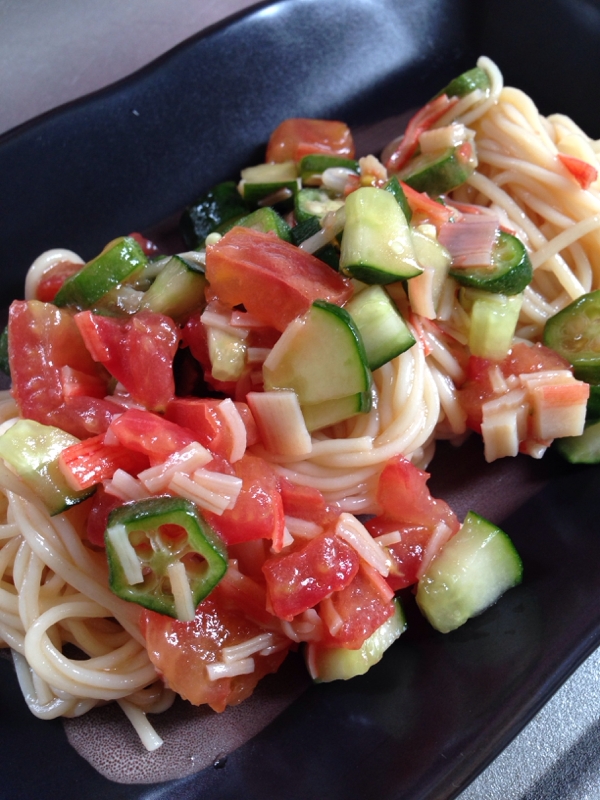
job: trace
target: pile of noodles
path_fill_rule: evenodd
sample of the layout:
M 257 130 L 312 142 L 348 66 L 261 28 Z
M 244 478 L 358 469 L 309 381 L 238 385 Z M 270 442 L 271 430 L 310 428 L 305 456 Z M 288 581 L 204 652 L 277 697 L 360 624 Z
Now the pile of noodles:
M 0 466 L 0 641 L 13 651 L 19 682 L 30 710 L 40 718 L 80 715 L 98 703 L 116 700 L 132 722 L 147 748 L 161 744 L 145 714 L 165 710 L 173 701 L 173 693 L 164 687 L 148 657 L 139 625 L 139 607 L 120 600 L 108 590 L 105 555 L 88 549 L 82 536 L 76 509 L 51 518 L 42 505 L 4 465 Z M 558 152 L 575 155 L 597 166 L 600 143 L 592 141 L 569 119 L 560 115 L 542 118 L 530 98 L 517 89 L 503 87 L 501 73 L 489 59 L 481 58 L 478 63 L 492 78 L 489 97 L 477 90 L 459 101 L 437 125 L 445 125 L 457 118 L 474 131 L 479 166 L 466 183 L 452 194 L 452 201 L 489 206 L 525 243 L 535 270 L 532 284 L 526 289 L 516 337 L 532 341 L 539 339 L 545 320 L 583 293 L 600 285 L 600 185 L 583 191 L 556 156 Z M 372 412 L 313 435 L 312 453 L 303 458 L 276 458 L 257 446 L 254 451 L 269 459 L 279 473 L 299 483 L 317 487 L 330 502 L 338 502 L 344 511 L 360 514 L 375 511 L 374 492 L 380 470 L 389 458 L 401 452 L 422 468 L 430 460 L 436 438 L 460 438 L 465 432 L 465 416 L 456 399 L 456 385 L 465 377 L 455 347 L 461 344 L 461 310 L 451 278 L 442 296 L 438 315 L 457 336 L 453 344 L 432 325 L 417 332 L 417 345 L 374 372 L 374 400 Z M 0 405 L 0 422 L 18 414 L 8 393 Z

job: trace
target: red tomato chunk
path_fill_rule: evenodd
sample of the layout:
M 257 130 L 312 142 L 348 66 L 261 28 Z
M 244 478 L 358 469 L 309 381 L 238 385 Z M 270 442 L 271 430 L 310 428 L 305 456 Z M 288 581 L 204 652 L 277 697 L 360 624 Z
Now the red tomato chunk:
M 302 118 L 289 118 L 281 123 L 272 133 L 266 150 L 266 161 L 279 163 L 290 160 L 298 161 L 306 155 L 313 154 L 333 155 L 348 158 L 354 158 L 355 150 L 351 132 L 345 123 L 337 121 Z
M 349 281 L 317 258 L 271 234 L 264 233 L 248 228 L 234 227 L 218 242 L 207 249 L 206 262 L 206 275 L 212 290 L 222 302 L 232 307 L 240 305 L 265 325 L 283 331 L 294 318 L 306 312 L 315 300 L 322 299 L 341 306 L 352 296 L 352 287 Z
M 311 540 L 299 550 L 282 556 L 268 559 L 262 568 L 267 582 L 268 602 L 274 614 L 283 619 L 290 621 L 297 615 L 311 608 L 334 592 L 344 588 L 350 583 L 358 571 L 359 565 L 359 557 L 355 550 L 335 534 L 323 533 Z

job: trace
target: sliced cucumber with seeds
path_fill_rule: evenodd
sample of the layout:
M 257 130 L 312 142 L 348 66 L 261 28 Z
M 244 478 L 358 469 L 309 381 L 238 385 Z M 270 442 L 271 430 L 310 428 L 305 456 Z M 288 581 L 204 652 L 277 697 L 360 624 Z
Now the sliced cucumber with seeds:
M 480 90 L 485 93 L 489 93 L 491 86 L 489 77 L 486 71 L 479 67 L 475 67 L 463 73 L 451 81 L 438 95 L 446 94 L 449 97 L 463 97 L 475 90 Z
M 423 272 L 416 259 L 408 222 L 393 194 L 383 189 L 372 187 L 363 187 L 349 195 L 345 203 L 346 221 L 341 247 L 340 268 L 343 273 L 369 284 L 384 284 L 413 277 Z
M 195 310 L 205 305 L 205 295 L 206 279 L 202 271 L 194 264 L 178 256 L 173 256 L 159 273 L 150 288 L 144 293 L 141 304 L 141 308 L 164 314 L 179 322 L 184 321 Z
M 399 178 L 416 191 L 425 192 L 432 197 L 443 195 L 463 184 L 473 173 L 477 165 L 477 160 L 474 149 L 468 141 L 459 145 L 437 152 L 421 154 L 414 157 L 408 163 L 398 174 Z
M 454 630 L 466 622 L 470 618 L 482 612 L 496 601 L 505 591 L 521 582 L 522 576 L 522 562 L 509 537 L 497 526 L 470 510 L 458 533 L 448 541 L 441 551 L 432 561 L 419 581 L 416 597 L 418 605 L 433 627 L 444 633 Z
M 67 306 L 83 310 L 92 308 L 114 288 L 127 281 L 131 282 L 141 273 L 148 260 L 139 243 L 131 237 L 120 237 L 95 258 L 86 264 L 76 273 L 65 281 L 52 302 L 59 307 Z
M 345 309 L 324 301 L 319 300 L 314 302 L 307 314 L 293 321 L 274 346 L 263 366 L 264 390 L 291 389 L 295 391 L 301 405 L 320 403 L 362 393 L 370 393 L 372 380 L 363 343 L 355 323 Z
M 374 370 L 380 367 L 414 345 L 415 340 L 409 328 L 384 288 L 378 284 L 366 288 L 354 296 L 345 306 L 358 328 L 364 344 L 370 369 Z
M 379 627 L 363 644 L 359 649 L 354 650 L 338 647 L 328 648 L 316 643 L 309 643 L 305 651 L 305 658 L 310 675 L 315 682 L 328 682 L 336 680 L 347 680 L 359 675 L 365 674 L 370 668 L 381 660 L 385 652 L 400 636 L 406 629 L 406 619 L 400 602 L 396 599 L 394 603 L 395 608 L 394 614 Z
M 303 185 L 307 186 L 316 185 L 320 185 L 323 172 L 327 169 L 334 168 L 340 168 L 347 169 L 353 172 L 358 173 L 359 166 L 356 160 L 341 157 L 322 154 L 311 154 L 303 157 L 300 162 L 299 167 L 300 175 Z
M 450 274 L 459 284 L 490 292 L 511 295 L 520 294 L 531 281 L 533 277 L 533 270 L 531 262 L 524 245 L 516 236 L 501 230 L 492 249 L 491 266 L 468 268 L 455 267 L 450 269 Z
M 332 197 L 326 190 L 317 188 L 303 188 L 297 194 L 295 198 L 295 217 L 298 224 L 311 219 L 321 220 L 329 211 L 336 211 L 345 204 L 343 199 Z

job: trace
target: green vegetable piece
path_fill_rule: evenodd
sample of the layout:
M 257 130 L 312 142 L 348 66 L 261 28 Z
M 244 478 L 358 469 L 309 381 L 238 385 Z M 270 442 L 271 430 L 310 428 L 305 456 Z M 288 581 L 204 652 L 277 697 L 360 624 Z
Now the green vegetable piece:
M 10 369 L 8 345 L 8 325 L 7 324 L 0 335 L 0 370 L 10 377 Z
M 0 455 L 12 468 L 23 482 L 41 498 L 51 515 L 55 515 L 80 502 L 93 493 L 95 488 L 79 491 L 73 490 L 60 470 L 58 463 L 59 454 L 67 447 L 80 441 L 77 438 L 55 427 L 44 425 L 33 420 L 20 419 L 0 436 Z
M 262 164 L 244 169 L 241 174 L 242 178 L 239 187 L 245 200 L 252 209 L 260 205 L 278 206 L 285 210 L 293 208 L 295 195 L 300 188 L 296 165 L 292 160 L 287 162 Z
M 390 192 L 374 187 L 363 187 L 349 195 L 345 203 L 346 219 L 341 249 L 340 268 L 342 272 L 363 282 L 371 284 L 385 284 L 420 275 L 422 270 L 417 261 L 408 223 L 398 203 Z
M 393 175 L 388 181 L 383 188 L 394 196 L 401 208 L 408 223 L 410 223 L 412 216 L 412 210 L 409 204 L 404 191 L 397 176 Z
M 307 186 L 314 185 L 320 185 L 323 172 L 327 169 L 332 168 L 343 168 L 358 173 L 359 168 L 358 161 L 342 157 L 323 154 L 311 154 L 305 156 L 300 160 L 299 169 L 300 175 L 303 185 Z
M 313 404 L 343 398 L 361 393 L 370 394 L 372 378 L 362 340 L 354 322 L 346 310 L 328 302 L 317 300 L 312 305 L 307 314 L 291 323 L 273 348 L 263 367 L 265 390 L 294 389 L 301 404 Z
M 131 281 L 142 272 L 148 260 L 139 243 L 133 237 L 120 237 L 98 256 L 86 264 L 75 274 L 66 280 L 54 299 L 54 304 L 60 307 L 67 306 L 82 310 L 91 308 L 114 288 L 127 281 Z
M 228 221 L 218 228 L 219 233 L 224 234 L 229 230 L 235 226 L 250 228 L 266 233 L 272 232 L 276 234 L 279 238 L 289 242 L 292 240 L 290 227 L 280 214 L 274 209 L 267 206 L 256 210 L 238 219 Z
M 308 432 L 312 432 L 333 425 L 350 418 L 360 413 L 367 413 L 371 410 L 372 398 L 370 391 L 363 391 L 349 396 L 313 403 L 307 403 L 300 406 Z
M 548 320 L 544 327 L 543 342 L 562 356 L 573 366 L 575 378 L 594 384 L 600 384 L 600 289 L 581 296 Z
M 324 189 L 318 188 L 303 188 L 295 195 L 295 215 L 296 221 L 299 225 L 308 220 L 321 220 L 329 211 L 337 211 L 340 207 L 344 205 L 344 200 L 340 198 L 332 197 L 329 192 Z
M 501 360 L 508 354 L 515 332 L 524 295 L 505 295 L 467 288 L 461 289 L 460 300 L 463 307 L 470 307 L 470 318 L 469 345 L 472 355 L 495 360 Z
M 227 567 L 227 554 L 224 544 L 200 514 L 194 504 L 184 498 L 163 496 L 149 498 L 125 504 L 111 512 L 105 534 L 106 550 L 109 568 L 109 581 L 112 591 L 124 600 L 134 602 L 151 610 L 181 619 L 191 619 L 197 606 L 211 591 L 225 574 Z M 184 565 L 184 590 L 179 592 L 175 588 L 175 573 L 182 570 L 178 565 Z M 187 593 L 192 616 L 185 602 Z
M 215 230 L 225 222 L 245 216 L 249 213 L 249 206 L 242 198 L 234 181 L 227 181 L 217 185 L 201 196 L 193 203 L 185 209 L 180 219 L 179 225 L 184 241 L 191 250 L 203 246 L 207 235 Z
M 194 264 L 178 256 L 172 256 L 158 274 L 151 286 L 144 294 L 140 308 L 164 314 L 179 322 L 185 322 L 191 313 L 198 308 L 203 308 L 205 304 L 205 298 L 204 293 L 207 282 L 203 272 Z
M 586 420 L 592 421 L 600 419 L 600 385 L 592 384 L 590 387 L 590 393 L 587 404 L 586 413 Z
M 445 194 L 461 185 L 471 176 L 477 165 L 477 160 L 474 149 L 468 141 L 455 147 L 451 147 L 439 152 L 421 154 L 412 158 L 402 170 L 398 173 L 398 177 L 416 191 L 425 192 L 432 197 Z
M 488 94 L 491 88 L 489 76 L 483 69 L 476 67 L 463 73 L 451 81 L 438 95 L 445 94 L 449 97 L 463 97 L 475 90 L 478 89 Z
M 364 344 L 370 369 L 374 370 L 380 367 L 414 345 L 416 341 L 409 328 L 384 288 L 377 284 L 364 289 L 354 296 L 345 306 L 358 328 Z
M 533 279 L 533 267 L 523 244 L 516 236 L 501 230 L 493 247 L 491 257 L 492 263 L 491 267 L 464 268 L 451 268 L 449 273 L 459 284 L 490 292 L 511 295 L 520 294 Z
M 554 441 L 554 446 L 559 453 L 569 462 L 573 464 L 595 464 L 600 463 L 600 420 L 586 425 L 584 431 L 580 436 L 572 437 L 563 437 Z
M 432 561 L 419 581 L 416 597 L 418 605 L 433 627 L 443 633 L 450 632 L 463 624 L 470 618 L 482 612 L 496 601 L 505 591 L 522 581 L 522 562 L 509 537 L 500 528 L 470 510 L 466 516 L 463 526 L 444 546 L 441 551 Z
M 312 679 L 316 682 L 330 682 L 336 680 L 347 680 L 359 675 L 365 674 L 369 669 L 381 660 L 385 652 L 400 636 L 406 629 L 407 625 L 405 616 L 399 600 L 395 598 L 394 603 L 395 609 L 393 615 L 389 618 L 372 634 L 365 641 L 359 649 L 351 650 L 340 647 L 327 647 L 314 643 L 309 643 L 305 651 L 306 662 Z

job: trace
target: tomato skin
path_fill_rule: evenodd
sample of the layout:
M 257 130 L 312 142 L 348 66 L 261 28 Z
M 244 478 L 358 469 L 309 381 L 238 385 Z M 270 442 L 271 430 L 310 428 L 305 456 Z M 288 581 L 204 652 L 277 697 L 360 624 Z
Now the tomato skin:
M 32 300 L 13 302 L 9 312 L 9 359 L 12 381 L 12 392 L 23 417 L 49 425 L 54 425 L 82 439 L 105 431 L 112 416 L 120 410 L 116 404 L 98 397 L 91 397 L 78 393 L 72 397 L 69 385 L 73 374 L 78 374 L 82 384 L 88 379 L 94 386 L 94 394 L 99 394 L 102 386 L 107 393 L 106 375 L 101 367 L 95 363 L 86 349 L 71 313 L 48 303 Z
M 234 606 L 223 601 L 218 587 L 197 607 L 194 621 L 186 623 L 145 609 L 142 614 L 142 631 L 146 639 L 149 657 L 170 688 L 195 705 L 208 704 L 214 711 L 221 712 L 229 705 L 237 705 L 250 695 L 258 682 L 264 675 L 276 671 L 287 654 L 288 648 L 266 656 L 254 655 L 255 669 L 251 674 L 213 680 L 209 680 L 206 666 L 219 660 L 222 647 L 235 645 L 248 640 L 264 632 L 263 628 L 248 619 Z
M 234 227 L 223 236 L 221 240 L 207 249 L 206 264 L 206 276 L 213 290 L 223 302 L 231 307 L 243 305 L 246 310 L 266 326 L 283 331 L 294 318 L 306 312 L 317 298 L 342 306 L 352 295 L 352 287 L 349 281 L 317 258 L 271 234 L 267 234 L 248 228 Z
M 432 529 L 440 522 L 446 523 L 454 533 L 459 529 L 460 524 L 456 516 L 446 502 L 432 497 L 427 487 L 428 473 L 417 468 L 403 456 L 399 455 L 389 460 L 380 474 L 377 492 L 377 500 L 382 509 L 384 516 L 404 525 L 423 526 Z
M 193 398 L 175 398 L 168 403 L 165 413 L 165 418 L 193 432 L 198 442 L 214 453 L 228 459 L 231 455 L 233 444 L 233 436 L 227 423 L 220 409 L 222 401 L 217 399 L 191 397 Z M 234 403 L 246 427 L 247 443 L 248 447 L 258 441 L 258 431 L 250 410 L 246 403 Z
M 278 163 L 290 160 L 298 161 L 306 155 L 319 153 L 329 155 L 335 155 L 347 158 L 354 158 L 355 150 L 351 132 L 345 123 L 337 121 L 302 118 L 289 118 L 281 123 L 272 133 L 267 146 L 265 161 Z
M 365 640 L 381 626 L 394 612 L 394 606 L 393 601 L 382 597 L 381 593 L 365 569 L 361 566 L 351 583 L 343 589 L 334 593 L 331 597 L 331 602 L 335 610 L 343 621 L 341 626 L 334 635 L 328 632 L 322 641 L 325 646 L 341 646 L 350 649 L 357 649 L 361 647 Z
M 288 516 L 310 521 L 325 527 L 336 520 L 342 511 L 336 506 L 327 506 L 323 495 L 317 488 L 296 484 L 284 477 L 279 476 L 279 486 L 285 514 Z
M 83 311 L 75 315 L 74 319 L 89 352 L 95 361 L 102 363 L 111 374 L 122 383 L 134 399 L 150 410 L 162 411 L 175 392 L 173 369 L 173 361 L 179 342 L 179 329 L 170 318 L 153 312 L 143 311 L 125 319 L 97 315 L 89 311 Z
M 268 608 L 281 619 L 290 621 L 297 615 L 314 606 L 334 592 L 344 588 L 350 583 L 358 571 L 359 565 L 359 557 L 355 550 L 337 535 L 325 532 L 312 539 L 301 548 L 285 555 L 267 559 L 262 569 L 267 583 L 268 601 Z
M 133 451 L 147 455 L 156 463 L 161 463 L 170 455 L 196 441 L 195 437 L 192 432 L 149 411 L 135 409 L 131 409 L 126 411 L 112 421 L 107 433 L 109 437 L 113 437 L 123 446 Z
M 105 547 L 105 541 L 104 536 L 108 521 L 108 517 L 111 511 L 123 504 L 123 501 L 119 498 L 106 492 L 102 486 L 99 486 L 94 494 L 86 525 L 86 536 L 89 542 L 98 547 Z
M 272 539 L 274 543 L 279 543 L 283 540 L 284 524 L 283 506 L 278 490 L 277 477 L 269 464 L 259 457 L 246 454 L 233 465 L 234 474 L 242 479 L 242 488 L 233 509 L 226 509 L 222 516 L 205 511 L 204 516 L 228 545 L 259 539 Z
M 386 579 L 390 587 L 395 591 L 414 585 L 418 579 L 424 553 L 433 531 L 429 527 L 417 525 L 400 525 L 394 520 L 382 516 L 373 518 L 365 523 L 367 528 L 374 537 L 395 531 L 400 531 L 402 541 L 386 546 L 391 560 L 390 572 Z

